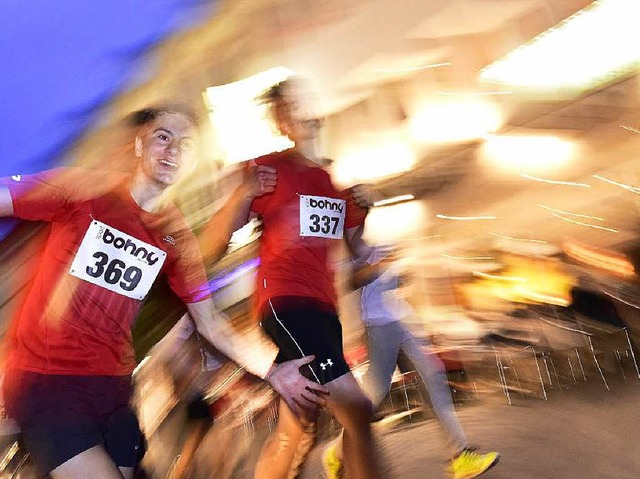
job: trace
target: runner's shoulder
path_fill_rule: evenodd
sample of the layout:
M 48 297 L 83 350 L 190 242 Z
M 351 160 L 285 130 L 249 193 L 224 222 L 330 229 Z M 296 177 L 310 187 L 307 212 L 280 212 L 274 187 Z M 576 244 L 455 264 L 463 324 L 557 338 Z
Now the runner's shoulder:
M 257 165 L 261 165 L 277 167 L 280 164 L 284 162 L 289 158 L 292 153 L 292 150 L 285 150 L 283 151 L 270 153 L 256 158 L 252 160 Z

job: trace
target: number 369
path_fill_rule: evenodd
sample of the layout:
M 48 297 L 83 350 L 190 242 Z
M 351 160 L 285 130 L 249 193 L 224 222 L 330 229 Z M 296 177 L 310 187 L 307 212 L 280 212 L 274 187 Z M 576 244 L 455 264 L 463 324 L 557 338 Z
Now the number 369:
M 97 252 L 92 255 L 97 260 L 94 266 L 87 266 L 86 273 L 90 276 L 97 278 L 103 276 L 105 281 L 109 284 L 115 284 L 119 282 L 119 286 L 126 291 L 133 291 L 139 283 L 142 277 L 142 270 L 134 266 L 126 267 L 126 263 L 118 259 L 109 260 L 109 256 L 102 252 Z

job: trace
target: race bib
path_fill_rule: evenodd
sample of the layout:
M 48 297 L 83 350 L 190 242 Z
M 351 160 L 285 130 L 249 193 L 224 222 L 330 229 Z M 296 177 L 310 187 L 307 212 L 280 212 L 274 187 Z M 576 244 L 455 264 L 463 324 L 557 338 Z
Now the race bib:
M 336 239 L 341 239 L 343 235 L 346 205 L 346 201 L 344 200 L 318 196 L 300 195 L 300 235 Z
M 83 280 L 111 291 L 133 299 L 141 300 L 145 297 L 159 273 L 166 258 L 166 253 L 160 249 L 98 221 L 93 220 L 90 225 L 71 265 L 70 274 Z

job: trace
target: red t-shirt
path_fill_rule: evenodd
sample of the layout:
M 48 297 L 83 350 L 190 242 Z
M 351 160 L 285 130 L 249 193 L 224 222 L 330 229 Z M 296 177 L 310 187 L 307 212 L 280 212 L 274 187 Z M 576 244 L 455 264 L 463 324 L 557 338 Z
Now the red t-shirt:
M 316 299 L 335 307 L 337 299 L 334 287 L 334 272 L 329 260 L 330 247 L 343 235 L 344 229 L 364 224 L 366 211 L 356 206 L 347 191 L 338 191 L 331 182 L 330 176 L 325 170 L 302 163 L 295 158 L 296 152 L 289 150 L 284 152 L 268 155 L 257 159 L 256 164 L 276 167 L 278 177 L 275 192 L 255 199 L 250 207 L 253 213 L 261 215 L 263 224 L 260 252 L 261 261 L 258 272 L 257 297 L 257 306 L 260 311 L 267 299 L 282 296 L 298 296 Z
M 150 285 L 159 274 L 166 274 L 171 288 L 186 303 L 192 303 L 205 298 L 206 277 L 197 242 L 178 209 L 172 205 L 157 214 L 143 211 L 129 195 L 129 177 L 120 177 L 121 182 L 109 191 L 92 197 L 86 186 L 94 184 L 93 192 L 105 184 L 95 183 L 91 173 L 77 169 L 59 169 L 30 176 L 16 177 L 7 184 L 11 194 L 15 216 L 24 219 L 52 222 L 52 226 L 40 266 L 13 331 L 14 348 L 10 360 L 10 367 L 47 374 L 82 375 L 126 375 L 131 373 L 135 365 L 131 328 Z

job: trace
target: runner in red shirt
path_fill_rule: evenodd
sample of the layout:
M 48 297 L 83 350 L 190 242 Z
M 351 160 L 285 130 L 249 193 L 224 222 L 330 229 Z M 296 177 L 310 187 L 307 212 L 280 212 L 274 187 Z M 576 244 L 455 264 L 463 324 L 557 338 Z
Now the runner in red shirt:
M 217 312 L 206 289 L 206 278 L 198 244 L 176 207 L 169 200 L 170 187 L 195 165 L 196 117 L 185 107 L 173 106 L 138 111 L 135 117 L 139 130 L 135 140 L 135 155 L 140 159 L 133 176 L 117 178 L 114 189 L 100 184 L 105 179 L 74 168 L 23 177 L 16 176 L 0 185 L 0 215 L 51 222 L 51 231 L 38 272 L 11 335 L 12 346 L 4 382 L 7 409 L 20 425 L 24 442 L 40 471 L 55 478 L 132 478 L 140 436 L 137 421 L 129 405 L 134 357 L 130 330 L 142 302 L 159 273 L 166 273 L 171 288 L 185 303 L 200 333 L 221 351 L 253 373 L 266 378 L 293 408 L 323 404 L 323 399 L 312 393 L 326 390 L 299 375 L 298 368 L 314 358 L 272 366 L 273 354 L 266 348 L 240 339 Z M 241 194 L 260 194 L 268 189 L 250 188 Z
M 303 81 L 288 80 L 275 86 L 264 95 L 271 104 L 277 127 L 296 144 L 293 149 L 259 158 L 255 162 L 262 167 L 271 167 L 277 171 L 277 185 L 274 192 L 246 203 L 244 221 L 250 216 L 260 216 L 263 226 L 257 289 L 257 305 L 262 327 L 279 348 L 277 363 L 314 354 L 316 360 L 300 371 L 315 381 L 328 387 L 327 407 L 345 428 L 344 441 L 346 475 L 352 479 L 374 479 L 380 476 L 374 451 L 374 443 L 370 426 L 371 404 L 358 385 L 343 356 L 341 323 L 338 318 L 333 273 L 329 257 L 331 248 L 344 238 L 353 253 L 366 258 L 372 252 L 357 233 L 364 221 L 365 211 L 355 205 L 350 193 L 341 192 L 333 186 L 330 176 L 322 167 L 322 160 L 314 154 L 320 121 L 304 114 Z M 256 467 L 255 478 L 286 478 L 306 425 L 295 417 L 285 403 L 281 403 L 278 426 L 266 443 Z

